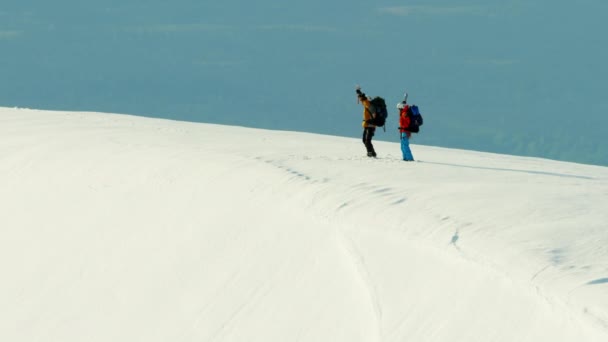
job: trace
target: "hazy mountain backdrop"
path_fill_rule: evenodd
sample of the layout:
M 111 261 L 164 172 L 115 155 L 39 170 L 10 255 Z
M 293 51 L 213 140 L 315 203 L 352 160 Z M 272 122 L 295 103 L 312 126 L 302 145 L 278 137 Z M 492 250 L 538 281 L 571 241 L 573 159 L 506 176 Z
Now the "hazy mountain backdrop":
M 605 19 L 608 2 L 599 0 L 565 1 L 501 1 L 496 0 L 448 1 L 328 1 L 231 0 L 217 1 L 183 0 L 117 0 L 94 2 L 70 0 L 44 1 L 2 1 L 0 8 L 0 105 L 46 109 L 105 111 L 186 120 L 359 137 L 361 112 L 354 95 L 355 84 L 360 84 L 368 94 L 384 96 L 392 107 L 406 89 L 425 116 L 425 126 L 414 142 L 421 144 L 544 157 L 608 166 L 608 144 L 604 137 L 608 123 L 606 89 L 608 50 Z M 397 113 L 393 106 L 387 131 L 377 133 L 378 140 L 397 141 Z

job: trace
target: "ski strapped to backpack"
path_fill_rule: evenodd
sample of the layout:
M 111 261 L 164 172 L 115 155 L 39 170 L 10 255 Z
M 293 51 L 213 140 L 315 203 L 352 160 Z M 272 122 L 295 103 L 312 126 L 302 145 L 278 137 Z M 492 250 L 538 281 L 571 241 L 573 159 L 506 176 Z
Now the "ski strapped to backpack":
M 410 123 L 407 129 L 409 131 L 414 133 L 418 133 L 419 131 L 419 127 L 423 125 L 423 118 L 421 114 L 417 105 L 412 105 L 410 106 L 409 107 L 408 112 L 410 119 Z
M 385 101 L 382 97 L 377 96 L 373 98 L 370 102 L 370 107 L 369 109 L 372 115 L 372 119 L 368 122 L 378 127 L 384 127 L 387 119 L 388 113 Z

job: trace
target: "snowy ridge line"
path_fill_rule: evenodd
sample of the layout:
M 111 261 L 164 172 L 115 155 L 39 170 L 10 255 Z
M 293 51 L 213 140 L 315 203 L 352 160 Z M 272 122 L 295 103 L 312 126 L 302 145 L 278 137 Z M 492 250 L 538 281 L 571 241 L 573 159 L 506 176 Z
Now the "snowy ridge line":
M 359 139 L 172 121 L 114 114 L 34 111 L 0 108 L 0 199 L 4 211 L 0 218 L 0 262 L 6 281 L 0 283 L 0 340 L 29 341 L 44 336 L 49 341 L 115 340 L 178 341 L 485 341 L 603 341 L 608 339 L 608 237 L 605 233 L 608 197 L 608 169 L 595 166 L 416 145 L 411 148 L 424 162 L 406 163 L 390 159 L 400 151 L 397 143 L 376 142 L 381 159 L 354 158 L 365 151 Z
M 477 167 L 474 169 L 496 171 L 513 171 L 517 173 L 523 173 L 532 176 L 544 177 L 547 176 L 553 177 L 554 176 L 579 179 L 584 181 L 595 180 L 591 177 L 562 174 L 534 171 L 526 171 L 510 169 L 486 168 Z M 491 258 L 481 261 L 487 256 L 473 252 L 474 257 L 469 256 L 467 259 L 472 262 L 486 264 L 500 273 L 507 278 L 510 278 L 509 272 L 500 271 L 505 267 L 495 262 Z M 274 160 L 271 164 L 280 165 L 279 168 L 284 169 L 291 173 L 300 174 L 308 174 L 304 171 L 301 171 L 296 167 L 289 165 L 297 158 L 291 158 L 282 163 Z M 387 192 L 391 188 L 384 188 L 380 185 L 373 187 L 365 185 L 369 194 L 360 197 L 375 201 L 372 195 Z M 456 244 L 460 237 L 460 228 L 456 228 L 456 234 L 452 229 L 445 233 L 451 233 L 450 242 L 461 254 L 465 252 Z M 356 189 L 358 185 L 350 184 L 341 189 L 324 190 L 325 193 L 341 194 L 348 193 L 350 189 Z M 340 204 L 334 206 L 344 211 L 348 206 L 352 206 L 353 202 L 353 198 L 340 198 Z M 527 282 L 526 279 L 534 279 L 539 276 L 540 272 L 535 269 L 536 273 L 530 277 L 517 280 L 522 286 L 526 286 Z M 478 229 L 470 222 L 462 226 L 467 230 L 471 230 Z M 330 178 L 325 180 L 324 185 L 328 187 L 336 184 L 336 182 L 332 182 Z M 443 229 L 438 230 L 431 227 L 426 227 L 426 229 L 436 231 L 447 238 L 447 234 L 439 232 Z M 328 163 L 336 161 L 328 158 L 316 158 Z M 560 300 L 561 295 L 553 293 L 554 300 Z M 313 158 L 308 157 L 300 159 L 301 162 L 313 160 Z M 506 248 L 499 244 L 495 248 Z M 319 210 L 327 212 L 327 209 L 317 208 Z M 314 177 L 307 176 L 306 181 Z M 378 206 L 387 206 L 386 202 Z M 342 212 L 339 216 L 343 217 L 346 215 Z M 391 212 L 387 215 L 400 214 Z M 561 300 L 565 302 L 566 298 L 564 296 Z M 450 219 L 453 225 L 454 218 Z M 440 216 L 440 214 L 432 214 L 435 216 Z M 353 219 L 354 222 L 360 219 Z M 394 227 L 388 230 L 395 230 Z M 467 229 L 466 226 L 472 226 Z M 549 294 L 545 294 L 544 298 Z

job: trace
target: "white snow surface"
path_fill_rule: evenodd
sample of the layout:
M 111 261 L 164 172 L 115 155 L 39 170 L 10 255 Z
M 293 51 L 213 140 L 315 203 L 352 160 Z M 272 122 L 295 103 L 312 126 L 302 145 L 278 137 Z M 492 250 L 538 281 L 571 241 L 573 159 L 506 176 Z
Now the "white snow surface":
M 149 341 L 346 341 L 481 341 L 608 341 L 608 168 L 539 159 L 415 145 L 411 147 L 418 162 L 402 162 L 396 132 L 376 132 L 395 136 L 395 142 L 374 142 L 379 159 L 367 159 L 361 139 L 164 120 L 117 114 L 0 108 L 0 341 L 22 341 Z

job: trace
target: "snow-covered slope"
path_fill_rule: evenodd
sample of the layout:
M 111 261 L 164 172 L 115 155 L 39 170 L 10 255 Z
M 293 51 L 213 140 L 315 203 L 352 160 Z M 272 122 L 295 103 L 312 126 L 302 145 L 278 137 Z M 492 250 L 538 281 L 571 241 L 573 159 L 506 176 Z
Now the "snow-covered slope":
M 572 163 L 412 145 L 416 163 L 401 162 L 398 143 L 376 142 L 379 159 L 367 159 L 360 139 L 181 122 L 113 114 L 42 111 L 0 108 L 0 330 L 1 341 L 351 341 L 608 341 L 608 169 Z

